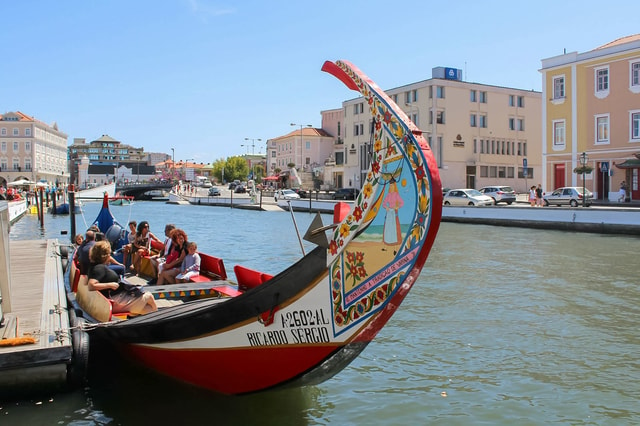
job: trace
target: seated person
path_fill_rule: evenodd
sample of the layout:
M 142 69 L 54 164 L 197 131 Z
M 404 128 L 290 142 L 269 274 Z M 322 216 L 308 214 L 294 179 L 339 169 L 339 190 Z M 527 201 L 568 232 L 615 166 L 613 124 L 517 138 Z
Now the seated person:
M 157 309 L 153 295 L 149 293 L 143 293 L 138 296 L 131 295 L 125 291 L 117 291 L 120 287 L 118 275 L 107 266 L 111 255 L 111 247 L 108 241 L 100 241 L 95 243 L 90 253 L 91 264 L 88 275 L 88 287 L 90 291 L 101 291 L 108 298 L 112 301 L 112 313 L 119 313 L 129 312 L 133 314 L 144 314 L 156 311 Z
M 75 248 L 78 248 L 83 242 L 84 238 L 82 234 L 77 234 L 74 238 L 73 245 L 74 243 Z
M 194 242 L 188 242 L 186 245 L 187 249 L 187 253 L 185 256 L 181 265 L 180 272 L 176 277 L 177 282 L 187 282 L 191 277 L 199 275 L 201 261 L 200 257 L 198 253 L 196 253 L 197 249 L 197 244 Z
M 81 245 L 76 251 L 74 256 L 74 260 L 78 260 L 80 267 L 80 274 L 87 275 L 91 261 L 90 260 L 90 251 L 92 247 L 95 243 L 95 234 L 93 230 L 88 230 L 85 235 L 85 240 Z
M 157 284 L 159 285 L 167 283 L 172 284 L 176 284 L 175 276 L 179 274 L 182 262 L 187 253 L 187 235 L 183 230 L 175 228 L 170 234 L 172 241 L 172 253 L 175 251 L 179 255 L 172 261 L 167 260 L 161 272 L 158 277 Z
M 157 281 L 157 276 L 161 273 L 167 258 L 171 252 L 172 242 L 170 235 L 171 231 L 172 231 L 176 228 L 174 224 L 166 224 L 164 232 L 166 237 L 163 246 L 163 251 L 156 255 L 153 255 L 150 259 L 150 261 L 155 273 L 154 274 L 155 278 L 150 281 L 149 284 L 155 284 Z
M 132 264 L 129 268 L 138 274 L 140 270 L 141 257 L 150 254 L 150 239 L 152 239 L 159 242 L 160 241 L 154 234 L 149 231 L 149 224 L 147 221 L 143 221 L 138 224 L 135 240 L 132 244 Z
M 123 264 L 127 266 L 127 260 L 132 248 L 132 244 L 135 240 L 136 236 L 136 232 L 137 222 L 135 221 L 131 221 L 128 223 L 129 231 L 127 236 L 128 240 L 128 244 L 127 244 L 122 247 L 123 255 Z

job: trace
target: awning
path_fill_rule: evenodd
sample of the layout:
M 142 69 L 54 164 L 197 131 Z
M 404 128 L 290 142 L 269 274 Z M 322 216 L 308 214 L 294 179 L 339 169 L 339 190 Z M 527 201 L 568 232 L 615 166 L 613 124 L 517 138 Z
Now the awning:
M 625 169 L 640 168 L 640 159 L 629 159 L 622 162 L 624 163 L 615 164 L 615 168 L 616 167 L 620 169 Z
M 31 181 L 26 180 L 22 179 L 24 180 L 20 180 L 7 183 L 7 186 L 16 186 L 31 185 L 36 183 Z

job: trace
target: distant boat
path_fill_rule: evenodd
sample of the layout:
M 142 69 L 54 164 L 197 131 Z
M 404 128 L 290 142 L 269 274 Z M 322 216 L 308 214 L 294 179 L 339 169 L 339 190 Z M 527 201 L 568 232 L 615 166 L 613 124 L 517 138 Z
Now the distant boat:
M 98 201 L 102 201 L 105 193 L 111 198 L 115 196 L 116 188 L 116 184 L 117 183 L 113 182 L 108 184 L 82 190 L 78 191 L 75 196 L 76 200 L 80 199 L 81 200 L 89 201 L 93 200 Z
M 110 197 L 109 200 L 109 204 L 112 205 L 117 206 L 128 205 L 132 204 L 134 197 L 132 196 L 123 196 L 119 194 L 118 194 L 114 197 Z

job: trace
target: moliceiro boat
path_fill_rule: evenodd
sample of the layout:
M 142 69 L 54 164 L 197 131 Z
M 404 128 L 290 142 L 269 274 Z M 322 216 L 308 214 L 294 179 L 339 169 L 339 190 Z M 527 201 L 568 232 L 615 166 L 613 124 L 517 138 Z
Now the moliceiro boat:
M 159 373 L 187 383 L 227 394 L 242 394 L 285 386 L 301 386 L 319 383 L 335 375 L 357 357 L 389 320 L 417 280 L 434 241 L 441 220 L 442 190 L 436 162 L 422 134 L 393 101 L 372 81 L 353 65 L 345 61 L 325 62 L 322 69 L 338 78 L 349 88 L 361 93 L 374 121 L 369 168 L 360 193 L 351 208 L 346 204 L 337 204 L 333 223 L 324 225 L 318 214 L 304 237 L 317 246 L 296 263 L 274 276 L 234 265 L 237 283 L 227 279 L 224 261 L 220 258 L 202 253 L 201 275 L 193 282 L 162 286 L 144 286 L 145 290 L 153 294 L 160 308 L 154 313 L 133 317 L 111 315 L 106 302 L 86 293 L 86 277 L 79 277 L 72 264 L 67 275 L 68 290 L 80 322 L 91 335 L 111 340 L 131 358 Z M 107 237 L 120 238 L 119 228 L 106 214 L 102 216 Z

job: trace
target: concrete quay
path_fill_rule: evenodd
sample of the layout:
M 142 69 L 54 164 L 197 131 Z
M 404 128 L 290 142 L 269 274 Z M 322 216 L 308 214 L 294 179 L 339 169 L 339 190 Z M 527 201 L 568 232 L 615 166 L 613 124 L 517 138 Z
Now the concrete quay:
M 566 231 L 629 235 L 640 235 L 640 202 L 614 203 L 595 199 L 591 207 L 530 207 L 527 194 L 518 194 L 516 202 L 510 206 L 502 204 L 495 206 L 480 207 L 468 206 L 443 206 L 442 221 L 448 222 L 542 229 L 552 229 Z M 222 196 L 208 197 L 206 188 L 198 188 L 192 196 L 183 198 L 190 204 L 217 206 L 268 211 L 284 211 L 290 208 L 297 212 L 304 212 L 332 214 L 337 201 L 312 198 L 274 201 L 273 196 L 259 193 L 253 204 L 248 194 L 231 194 L 228 189 L 222 188 Z

